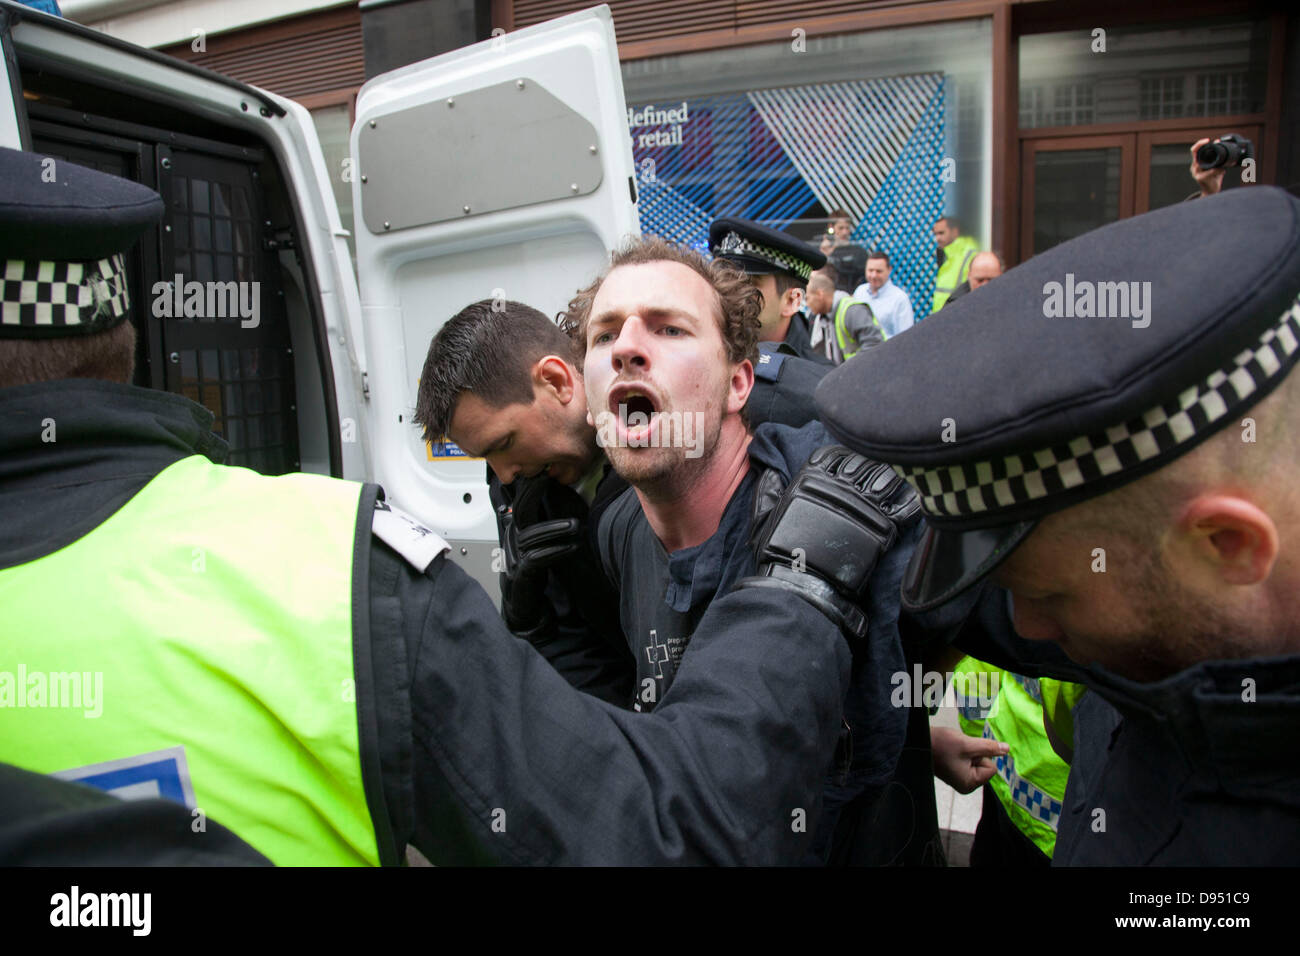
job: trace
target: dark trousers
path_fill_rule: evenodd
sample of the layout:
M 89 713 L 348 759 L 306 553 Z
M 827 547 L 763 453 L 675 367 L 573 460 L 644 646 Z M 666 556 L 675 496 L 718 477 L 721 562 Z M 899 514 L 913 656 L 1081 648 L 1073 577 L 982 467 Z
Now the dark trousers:
M 924 707 L 910 708 L 907 736 L 893 777 L 884 787 L 862 794 L 843 809 L 835 826 L 827 866 L 946 866 L 946 861 L 939 832 L 934 790 L 934 775 L 929 733 L 929 713 Z
M 1034 868 L 1050 866 L 1050 858 L 1016 826 L 1007 813 L 990 784 L 983 785 L 983 801 L 981 818 L 976 830 L 970 853 L 970 867 Z

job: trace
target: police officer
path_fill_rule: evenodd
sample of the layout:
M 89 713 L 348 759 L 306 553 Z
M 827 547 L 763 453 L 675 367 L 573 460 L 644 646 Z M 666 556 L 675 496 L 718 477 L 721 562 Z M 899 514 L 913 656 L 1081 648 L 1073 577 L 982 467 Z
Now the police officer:
M 1298 459 L 1294 427 L 1300 383 L 1293 370 L 1300 351 L 1300 202 L 1275 188 L 1256 186 L 1111 224 L 1039 255 L 930 321 L 829 374 L 817 392 L 825 423 L 847 445 L 890 464 L 917 490 L 929 527 L 904 578 L 903 603 L 913 614 L 936 614 L 975 595 L 981 613 L 1007 603 L 977 591 L 989 579 L 1010 591 L 1015 629 L 1025 638 L 1057 642 L 1078 664 L 1072 668 L 1033 667 L 1034 644 L 1005 645 L 1017 673 L 1078 679 L 1090 688 L 1074 709 L 1074 753 L 1055 850 L 1054 864 L 1275 864 L 1300 860 L 1300 732 L 1293 717 L 1300 703 L 1300 633 L 1295 624 L 1300 581 L 1294 489 Z M 1206 237 L 1219 248 L 1242 250 L 1231 273 L 1207 283 L 1202 257 L 1186 248 L 1188 236 Z M 859 414 L 868 389 L 877 414 Z
M 959 286 L 967 281 L 974 256 L 979 252 L 978 244 L 972 237 L 961 234 L 959 221 L 950 216 L 939 219 L 933 226 L 933 233 L 937 247 L 935 252 L 937 268 L 931 314 L 943 307 Z
M 791 807 L 806 807 L 834 747 L 850 657 L 839 628 L 813 604 L 752 590 L 717 601 L 705 624 L 711 636 L 683 666 L 671 699 L 654 716 L 627 713 L 573 690 L 528 645 L 509 636 L 482 590 L 446 558 L 446 542 L 385 503 L 380 488 L 305 474 L 270 477 L 220 464 L 228 446 L 211 432 L 212 414 L 180 396 L 129 386 L 134 344 L 122 254 L 164 212 L 159 197 L 144 187 L 58 160 L 52 182 L 40 155 L 0 149 L 0 607 L 0 642 L 15 670 L 0 673 L 0 761 L 128 793 L 157 792 L 225 825 L 276 863 L 397 863 L 410 843 L 435 862 L 777 862 L 797 859 L 808 836 L 790 828 Z M 797 674 L 784 665 L 792 657 L 809 664 Z
M 826 257 L 795 237 L 752 221 L 738 218 L 720 218 L 711 223 L 709 234 L 710 248 L 714 257 L 732 262 L 745 272 L 763 296 L 763 307 L 760 316 L 760 341 L 784 343 L 797 355 L 820 364 L 832 364 L 822 350 L 812 346 L 808 321 L 799 311 L 811 272 L 826 265 Z

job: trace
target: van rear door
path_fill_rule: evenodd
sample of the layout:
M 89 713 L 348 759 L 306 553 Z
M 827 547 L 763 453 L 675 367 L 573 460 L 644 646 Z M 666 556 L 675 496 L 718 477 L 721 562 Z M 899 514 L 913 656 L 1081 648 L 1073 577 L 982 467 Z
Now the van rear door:
M 393 501 L 453 543 L 453 556 L 483 582 L 491 581 L 496 532 L 487 494 L 484 462 L 424 441 L 412 418 L 420 374 L 431 340 L 446 320 L 466 305 L 484 299 L 519 300 L 552 316 L 603 267 L 609 250 L 628 234 L 639 234 L 631 149 L 612 18 L 605 5 L 476 44 L 375 78 L 359 92 L 351 144 L 357 261 L 368 380 L 370 439 L 375 475 Z

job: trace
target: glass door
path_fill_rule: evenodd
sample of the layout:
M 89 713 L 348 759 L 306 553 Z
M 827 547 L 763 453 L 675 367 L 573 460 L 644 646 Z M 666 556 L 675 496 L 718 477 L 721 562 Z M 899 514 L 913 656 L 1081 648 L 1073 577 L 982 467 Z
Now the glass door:
M 1137 142 L 1135 133 L 1031 139 L 1022 142 L 1022 258 L 1026 258 L 1093 229 L 1133 214 Z
M 1257 157 L 1261 148 L 1262 128 L 1256 124 L 1228 124 L 1222 128 L 1201 126 L 1141 132 L 1022 139 L 1022 260 L 1106 223 L 1180 202 L 1200 191 L 1190 171 L 1192 144 L 1203 138 L 1214 139 L 1230 131 L 1252 140 Z M 1241 187 L 1241 168 L 1231 168 L 1224 174 L 1223 189 Z

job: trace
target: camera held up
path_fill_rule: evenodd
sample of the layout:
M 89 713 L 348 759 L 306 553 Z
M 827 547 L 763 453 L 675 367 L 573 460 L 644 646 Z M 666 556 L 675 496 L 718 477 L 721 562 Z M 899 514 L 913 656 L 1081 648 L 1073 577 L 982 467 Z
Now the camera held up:
M 1207 143 L 1198 149 L 1195 157 L 1198 167 L 1203 170 L 1240 166 L 1245 159 L 1254 159 L 1254 148 L 1252 142 L 1244 137 L 1232 133 L 1221 136 L 1217 141 Z

